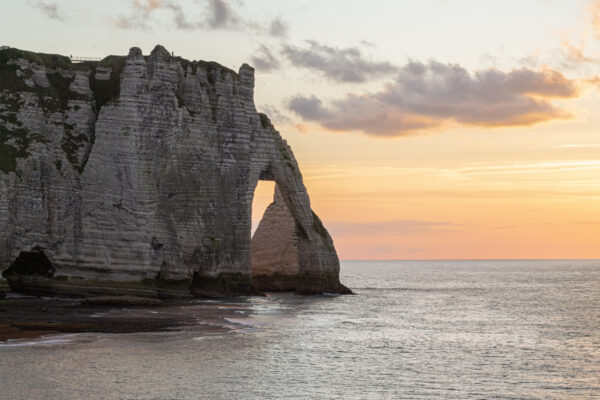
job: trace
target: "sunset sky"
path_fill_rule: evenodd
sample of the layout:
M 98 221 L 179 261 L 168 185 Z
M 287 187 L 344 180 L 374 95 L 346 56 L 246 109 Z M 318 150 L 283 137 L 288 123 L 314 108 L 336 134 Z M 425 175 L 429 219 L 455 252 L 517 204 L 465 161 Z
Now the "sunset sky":
M 600 258 L 600 1 L 576 0 L 352 0 L 137 0 L 125 1 L 51 0 L 0 1 L 0 44 L 39 52 L 101 57 L 110 54 L 127 54 L 129 47 L 139 46 L 147 55 L 157 43 L 188 59 L 214 60 L 237 71 L 245 61 L 257 68 L 255 98 L 258 110 L 267 113 L 294 150 L 315 210 L 329 229 L 341 259 Z M 272 197 L 273 184 L 264 183 L 257 189 L 254 217 L 257 221 Z

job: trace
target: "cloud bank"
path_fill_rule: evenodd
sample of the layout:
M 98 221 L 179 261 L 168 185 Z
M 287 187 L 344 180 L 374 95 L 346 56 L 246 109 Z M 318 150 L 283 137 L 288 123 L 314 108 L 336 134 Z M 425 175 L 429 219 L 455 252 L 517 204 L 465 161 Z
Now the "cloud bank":
M 525 126 L 551 120 L 570 118 L 570 113 L 552 104 L 552 100 L 573 98 L 579 95 L 576 82 L 565 77 L 561 72 L 547 68 L 540 70 L 521 68 L 506 72 L 495 69 L 480 70 L 472 74 L 459 65 L 431 61 L 427 63 L 411 62 L 400 68 L 395 80 L 387 84 L 381 91 L 359 95 L 349 94 L 326 105 L 318 97 L 298 95 L 290 99 L 287 105 L 289 109 L 307 121 L 315 122 L 329 129 L 338 131 L 357 130 L 368 134 L 380 136 L 399 136 L 437 129 L 450 124 L 491 127 L 510 126 Z

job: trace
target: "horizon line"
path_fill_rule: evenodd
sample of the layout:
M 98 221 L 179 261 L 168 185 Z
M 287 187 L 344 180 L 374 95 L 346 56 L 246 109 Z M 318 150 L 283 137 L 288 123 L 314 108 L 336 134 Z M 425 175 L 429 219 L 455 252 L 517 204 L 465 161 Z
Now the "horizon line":
M 402 258 L 400 259 L 340 259 L 340 261 L 600 261 L 600 258 L 463 258 L 465 259 L 457 258 L 449 258 L 445 259 L 443 258 L 435 259 L 437 258 L 425 259 L 416 259 Z

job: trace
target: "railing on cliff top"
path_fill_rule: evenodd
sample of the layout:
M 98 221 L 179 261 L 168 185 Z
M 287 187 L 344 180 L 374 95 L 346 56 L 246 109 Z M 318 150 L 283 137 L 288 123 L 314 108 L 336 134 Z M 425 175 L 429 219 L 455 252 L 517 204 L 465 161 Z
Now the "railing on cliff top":
M 100 57 L 86 57 L 74 56 L 70 56 L 71 63 L 72 62 L 76 63 L 85 62 L 93 62 L 100 61 L 103 59 Z

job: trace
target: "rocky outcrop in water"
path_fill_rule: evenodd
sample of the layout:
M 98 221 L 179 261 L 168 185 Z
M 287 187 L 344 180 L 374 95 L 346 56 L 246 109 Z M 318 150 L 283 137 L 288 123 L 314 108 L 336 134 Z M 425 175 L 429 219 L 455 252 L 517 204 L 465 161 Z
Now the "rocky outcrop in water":
M 286 208 L 289 218 L 282 223 L 293 230 L 296 269 L 285 288 L 302 293 L 349 292 L 339 281 L 339 262 L 329 234 L 313 211 L 294 154 L 264 114 L 257 113 L 253 99 L 254 69 L 244 64 L 237 73 L 215 63 L 181 59 L 158 45 L 148 57 L 135 47 L 125 56 L 110 56 L 98 62 L 73 63 L 66 57 L 8 49 L 0 51 L 0 266 L 9 267 L 4 273 L 12 289 L 25 292 L 89 296 L 122 294 L 158 297 L 250 294 L 253 290 L 250 254 L 251 208 L 254 190 L 259 180 L 275 180 L 278 188 L 278 203 Z M 263 275 L 259 288 L 274 288 Z

